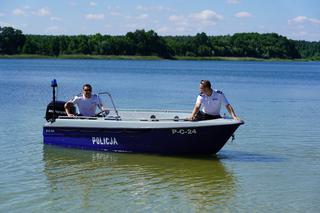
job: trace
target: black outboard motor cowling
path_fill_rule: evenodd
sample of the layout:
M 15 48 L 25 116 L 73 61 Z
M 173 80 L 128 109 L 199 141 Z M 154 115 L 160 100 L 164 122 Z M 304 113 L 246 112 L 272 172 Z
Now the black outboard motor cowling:
M 67 116 L 64 106 L 66 102 L 62 101 L 55 101 L 55 114 L 54 119 L 55 119 L 60 116 Z M 53 117 L 53 101 L 47 105 L 47 106 L 45 118 L 48 121 L 52 121 Z M 71 110 L 71 114 L 72 113 L 74 114 L 76 110 L 74 106 Z

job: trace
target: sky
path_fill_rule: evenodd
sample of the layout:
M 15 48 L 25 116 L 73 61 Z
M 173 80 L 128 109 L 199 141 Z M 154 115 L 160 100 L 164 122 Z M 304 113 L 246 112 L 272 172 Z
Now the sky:
M 221 0 L 138 0 L 134 1 L 114 0 L 0 0 L 0 27 L 9 26 L 22 30 L 24 34 L 63 35 L 95 34 L 124 35 L 128 32 L 132 32 L 138 29 L 153 30 L 160 35 L 193 35 L 204 32 L 208 35 L 231 35 L 235 33 L 248 32 L 269 33 L 274 32 L 295 40 L 320 41 L 320 0 Z

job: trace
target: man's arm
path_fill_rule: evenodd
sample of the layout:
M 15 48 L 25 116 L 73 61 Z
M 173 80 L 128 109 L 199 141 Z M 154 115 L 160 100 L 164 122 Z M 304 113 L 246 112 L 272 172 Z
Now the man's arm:
M 104 112 L 107 114 L 105 115 L 109 114 L 110 110 L 106 107 L 103 105 L 98 105 L 99 109 Z
M 72 102 L 69 101 L 65 103 L 64 107 L 66 112 L 69 117 L 72 116 L 76 116 L 70 112 L 73 110 L 71 110 L 74 106 Z
M 109 114 L 110 110 L 105 106 L 103 105 L 101 100 L 99 96 L 97 96 L 97 106 L 99 109 L 107 114 Z
M 237 117 L 233 108 L 229 103 L 228 105 L 227 103 L 226 108 L 232 117 L 232 118 L 236 120 L 240 120 L 241 119 Z
M 196 116 L 200 109 L 201 105 L 200 103 L 196 103 L 193 110 L 191 116 L 187 119 L 191 120 L 195 120 L 196 118 Z

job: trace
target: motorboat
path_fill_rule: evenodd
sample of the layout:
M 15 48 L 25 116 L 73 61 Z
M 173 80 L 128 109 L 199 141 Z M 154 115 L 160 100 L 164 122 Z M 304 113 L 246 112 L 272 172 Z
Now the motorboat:
M 43 127 L 43 131 L 44 143 L 66 147 L 84 149 L 113 152 L 148 153 L 179 155 L 207 155 L 217 153 L 233 135 L 237 128 L 245 122 L 228 118 L 222 118 L 210 120 L 196 121 L 190 121 L 186 119 L 190 114 L 190 112 L 179 110 L 157 110 L 117 109 L 110 93 L 106 92 L 97 93 L 99 97 L 104 96 L 108 96 L 113 106 L 112 113 L 107 114 L 100 112 L 94 117 L 75 116 L 71 117 L 66 116 L 64 109 L 64 102 L 55 100 L 54 84 L 53 87 L 53 101 L 48 104 L 46 114 L 46 122 Z

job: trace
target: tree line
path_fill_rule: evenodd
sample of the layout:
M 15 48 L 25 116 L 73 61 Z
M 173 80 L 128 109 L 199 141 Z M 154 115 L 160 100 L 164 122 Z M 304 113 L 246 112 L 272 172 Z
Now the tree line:
M 61 35 L 57 36 L 51 35 L 24 35 L 21 30 L 10 27 L 0 27 L 0 54 L 32 54 L 53 56 L 79 54 L 92 55 L 117 55 L 140 56 L 158 56 L 164 58 L 172 58 L 176 56 L 211 57 L 212 56 L 235 57 L 248 57 L 263 58 L 267 59 L 271 58 L 292 59 L 320 57 L 320 42 L 297 41 L 288 39 L 275 33 L 266 33 L 262 34 L 256 33 L 237 33 L 233 35 L 217 36 L 208 36 L 204 33 L 199 33 L 194 36 L 160 36 L 154 31 L 137 30 L 134 32 L 129 32 L 125 35 L 121 36 L 102 35 L 99 33 L 92 35 L 81 35 L 71 36 Z

